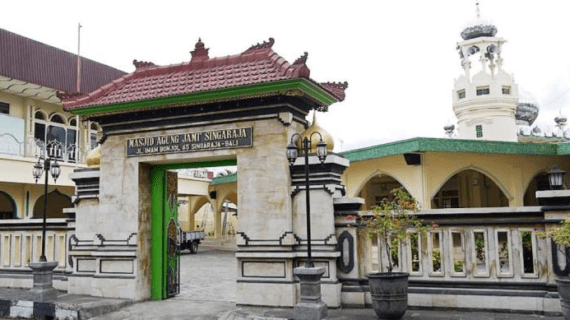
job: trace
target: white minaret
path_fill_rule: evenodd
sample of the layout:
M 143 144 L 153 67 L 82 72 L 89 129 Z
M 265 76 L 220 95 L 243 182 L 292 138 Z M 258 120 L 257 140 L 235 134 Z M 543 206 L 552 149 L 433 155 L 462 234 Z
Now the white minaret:
M 515 115 L 518 98 L 518 85 L 513 81 L 513 76 L 506 73 L 502 68 L 503 62 L 501 55 L 501 49 L 506 40 L 495 36 L 498 28 L 488 21 L 480 19 L 478 3 L 477 4 L 477 19 L 468 25 L 461 34 L 464 41 L 458 43 L 457 47 L 464 72 L 455 82 L 454 89 L 452 93 L 453 108 L 458 121 L 457 126 L 459 139 L 507 141 L 517 141 L 517 131 Z

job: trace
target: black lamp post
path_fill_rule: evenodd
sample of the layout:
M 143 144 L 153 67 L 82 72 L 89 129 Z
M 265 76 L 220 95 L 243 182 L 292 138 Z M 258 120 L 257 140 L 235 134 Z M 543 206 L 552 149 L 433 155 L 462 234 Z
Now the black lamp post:
M 46 223 L 46 219 L 48 203 L 48 196 L 47 192 L 48 188 L 48 172 L 51 174 L 55 183 L 61 172 L 61 170 L 56 158 L 48 157 L 41 156 L 38 161 L 34 166 L 33 171 L 33 175 L 36 181 L 36 184 L 41 177 L 45 170 L 44 198 L 43 222 L 42 235 L 42 250 L 40 260 L 40 262 L 46 262 L 47 260 L 45 254 L 46 230 L 47 226 Z M 42 159 L 43 161 L 43 167 L 42 164 Z
M 316 155 L 323 164 L 327 155 L 327 144 L 323 141 L 322 136 L 319 132 L 313 132 L 308 138 L 306 137 L 302 139 L 302 143 L 305 161 L 305 174 L 306 196 L 306 210 L 307 232 L 307 247 L 308 257 L 305 266 L 307 268 L 313 268 L 314 266 L 312 259 L 311 249 L 310 206 L 309 183 L 309 166 L 308 159 L 309 151 L 311 148 L 311 139 L 314 134 L 319 134 L 320 140 L 317 144 Z M 297 136 L 302 137 L 297 133 L 291 137 L 291 143 L 288 145 L 286 154 L 291 166 L 293 165 L 297 158 L 298 154 L 297 148 L 293 142 L 293 139 Z
M 553 190 L 561 190 L 563 186 L 564 178 L 564 176 L 566 172 L 555 165 L 548 173 L 548 177 L 550 188 Z

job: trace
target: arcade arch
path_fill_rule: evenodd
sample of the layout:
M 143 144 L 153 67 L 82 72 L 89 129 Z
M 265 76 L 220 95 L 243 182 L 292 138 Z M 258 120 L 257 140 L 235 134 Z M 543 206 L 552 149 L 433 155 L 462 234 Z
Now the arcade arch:
M 434 195 L 431 200 L 431 207 L 434 209 L 457 208 L 490 207 L 505 207 L 509 206 L 509 200 L 497 183 L 486 174 L 477 170 L 471 169 L 466 169 L 456 173 L 449 178 Z
M 56 189 L 48 194 L 48 205 L 46 217 L 49 218 L 67 218 L 67 215 L 63 211 L 64 208 L 72 208 L 73 206 L 72 202 L 70 197 L 62 193 Z M 42 218 L 43 214 L 45 199 L 43 194 L 42 196 L 38 198 L 34 205 L 33 212 L 33 218 Z
M 381 201 L 385 198 L 392 199 L 392 195 L 390 194 L 391 190 L 402 187 L 404 187 L 400 182 L 391 176 L 386 174 L 375 174 L 365 183 L 358 195 L 358 197 L 365 199 L 364 210 L 371 210 L 375 206 L 379 205 Z
M 532 179 L 529 183 L 524 195 L 523 202 L 524 206 L 539 206 L 536 196 L 536 191 L 549 190 L 549 183 L 547 174 L 546 170 L 541 170 L 543 171 L 537 173 Z
M 9 194 L 2 191 L 0 191 L 0 219 L 16 219 L 17 217 L 17 208 L 14 200 Z

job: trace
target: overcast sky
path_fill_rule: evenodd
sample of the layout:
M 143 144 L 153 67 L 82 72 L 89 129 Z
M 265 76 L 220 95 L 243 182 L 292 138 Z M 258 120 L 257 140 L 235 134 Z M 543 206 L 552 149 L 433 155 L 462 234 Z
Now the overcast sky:
M 346 100 L 331 106 L 327 114 L 320 114 L 319 122 L 336 140 L 336 151 L 340 150 L 340 139 L 344 140 L 343 151 L 386 142 L 416 137 L 443 137 L 443 127 L 449 119 L 455 121 L 451 103 L 452 82 L 461 72 L 458 53 L 455 49 L 464 25 L 476 17 L 475 0 L 429 0 L 367 1 L 350 0 L 258 1 L 142 1 L 105 0 L 91 1 L 2 1 L 0 27 L 19 34 L 74 53 L 77 53 L 77 24 L 81 21 L 81 55 L 128 72 L 134 71 L 133 59 L 151 61 L 159 65 L 177 64 L 188 60 L 198 38 L 202 37 L 211 57 L 239 54 L 253 44 L 275 38 L 274 50 L 291 63 L 305 51 L 309 53 L 307 64 L 311 71 L 311 78 L 317 81 L 349 81 Z M 493 19 L 499 29 L 497 35 L 508 41 L 503 49 L 504 67 L 507 72 L 513 73 L 518 84 L 535 95 L 542 107 L 537 123 L 552 126 L 559 108 L 570 117 L 570 0 L 547 0 L 539 1 L 481 0 L 481 18 Z

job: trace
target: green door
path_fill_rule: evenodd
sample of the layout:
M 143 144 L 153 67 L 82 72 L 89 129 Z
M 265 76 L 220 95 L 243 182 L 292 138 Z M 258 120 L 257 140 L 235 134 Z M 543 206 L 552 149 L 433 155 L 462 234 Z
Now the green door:
M 177 177 L 177 173 L 157 168 L 151 171 L 152 189 L 152 243 L 151 250 L 152 254 L 151 267 L 151 280 L 152 284 L 151 293 L 151 297 L 156 300 L 160 300 L 174 296 L 180 292 L 180 232 L 177 213 L 178 204 Z
M 163 249 L 166 251 L 166 270 L 167 298 L 177 295 L 180 291 L 180 232 L 177 213 L 178 203 L 178 193 L 177 186 L 178 178 L 176 172 L 167 171 L 166 176 L 166 205 L 164 210 L 165 226 L 165 244 L 167 246 Z

